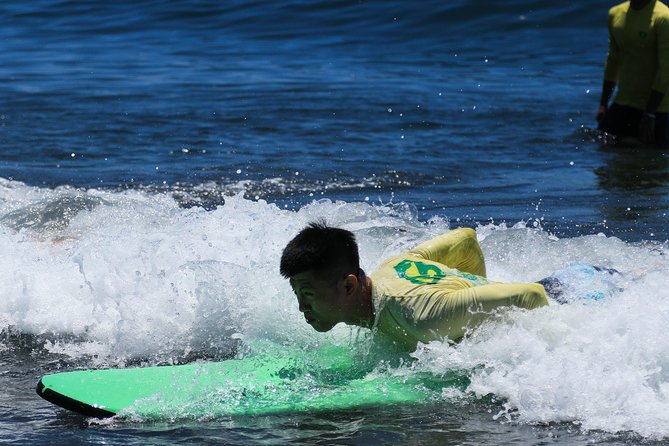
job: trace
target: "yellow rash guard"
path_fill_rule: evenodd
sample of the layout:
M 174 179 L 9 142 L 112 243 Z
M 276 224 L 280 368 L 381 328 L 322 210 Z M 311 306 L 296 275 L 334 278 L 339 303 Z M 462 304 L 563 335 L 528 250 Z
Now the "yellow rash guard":
M 608 18 L 609 38 L 609 47 L 604 74 L 604 80 L 617 83 L 618 89 L 615 99 L 616 103 L 644 110 L 652 89 L 666 95 L 658 108 L 657 112 L 669 112 L 669 95 L 666 94 L 669 89 L 669 8 L 659 1 L 652 0 L 641 11 L 630 7 L 630 1 L 618 5 L 610 9 Z
M 387 259 L 372 275 L 372 297 L 376 312 L 375 326 L 380 333 L 386 336 L 402 349 L 413 350 L 418 343 L 447 338 L 453 341 L 459 341 L 469 329 L 478 325 L 494 310 L 501 307 L 512 306 L 530 309 L 548 304 L 543 286 L 539 284 L 508 284 L 489 281 L 485 276 L 485 266 L 483 254 L 477 241 L 475 231 L 468 228 L 459 228 L 426 242 L 404 254 Z

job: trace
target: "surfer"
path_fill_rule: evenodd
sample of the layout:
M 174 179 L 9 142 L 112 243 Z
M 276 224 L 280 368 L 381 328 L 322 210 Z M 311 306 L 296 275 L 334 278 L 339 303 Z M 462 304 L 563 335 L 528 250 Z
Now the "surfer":
M 599 109 L 596 116 L 600 130 L 621 137 L 637 137 L 647 144 L 655 144 L 663 149 L 669 145 L 667 118 L 669 110 L 669 102 L 665 94 L 669 88 L 669 8 L 658 0 L 631 0 L 611 8 L 608 15 L 609 44 Z M 617 84 L 617 90 L 613 104 L 608 107 Z
M 280 274 L 289 279 L 307 323 L 320 332 L 327 332 L 340 322 L 373 329 L 388 338 L 403 350 L 414 350 L 419 342 L 447 339 L 456 342 L 496 310 L 504 307 L 537 308 L 548 304 L 544 287 L 537 283 L 514 284 L 494 282 L 487 279 L 484 258 L 473 228 L 459 228 L 423 243 L 403 254 L 386 259 L 375 272 L 368 277 L 359 265 L 358 245 L 352 232 L 320 223 L 311 223 L 294 237 L 283 250 L 280 265 Z

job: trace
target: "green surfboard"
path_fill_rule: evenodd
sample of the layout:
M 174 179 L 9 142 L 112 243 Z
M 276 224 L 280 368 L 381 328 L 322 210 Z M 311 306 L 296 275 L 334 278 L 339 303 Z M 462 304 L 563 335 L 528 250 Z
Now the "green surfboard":
M 201 419 L 238 415 L 253 415 L 340 410 L 371 406 L 428 402 L 439 398 L 444 387 L 461 386 L 467 378 L 449 373 L 439 376 L 416 372 L 407 367 L 392 370 L 361 366 L 347 349 L 332 346 L 308 352 L 296 351 L 281 346 L 273 346 L 239 359 L 172 366 L 75 371 L 46 375 L 38 382 L 37 391 L 39 395 L 54 404 L 87 416 L 100 417 L 120 416 L 135 419 L 148 420 Z

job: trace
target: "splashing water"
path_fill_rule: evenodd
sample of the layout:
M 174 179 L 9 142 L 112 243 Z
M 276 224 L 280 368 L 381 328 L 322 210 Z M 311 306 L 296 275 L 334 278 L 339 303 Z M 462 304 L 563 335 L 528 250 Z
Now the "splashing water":
M 120 366 L 138 361 L 156 364 L 183 362 L 190 357 L 222 359 L 235 356 L 246 342 L 270 341 L 308 351 L 314 342 L 324 345 L 365 344 L 357 330 L 340 325 L 328 334 L 316 334 L 302 320 L 288 284 L 278 275 L 277 266 L 282 247 L 306 223 L 320 217 L 355 232 L 360 243 L 363 267 L 370 272 L 385 257 L 403 251 L 450 228 L 449 222 L 436 218 L 420 223 L 410 206 L 318 201 L 292 212 L 262 201 L 251 201 L 240 195 L 226 197 L 225 204 L 208 211 L 199 207 L 183 208 L 171 195 L 163 193 L 32 188 L 19 183 L 0 184 L 0 242 L 2 246 L 0 290 L 0 326 L 5 334 L 12 331 L 37 337 L 46 352 L 85 359 L 87 366 Z M 461 389 L 445 386 L 440 393 L 445 403 L 456 404 L 463 398 L 474 401 L 491 394 L 501 402 L 495 419 L 532 424 L 575 422 L 583 428 L 609 432 L 630 431 L 649 438 L 669 437 L 669 337 L 665 328 L 669 322 L 666 243 L 627 243 L 604 234 L 561 239 L 521 222 L 513 227 L 491 224 L 477 228 L 491 279 L 503 281 L 536 281 L 578 261 L 614 268 L 622 273 L 618 288 L 601 300 L 551 306 L 532 311 L 511 311 L 498 315 L 456 346 L 438 342 L 420 347 L 402 367 L 372 368 L 370 373 L 441 376 L 448 372 L 462 372 L 470 383 Z M 14 337 L 5 335 L 0 348 L 9 348 Z

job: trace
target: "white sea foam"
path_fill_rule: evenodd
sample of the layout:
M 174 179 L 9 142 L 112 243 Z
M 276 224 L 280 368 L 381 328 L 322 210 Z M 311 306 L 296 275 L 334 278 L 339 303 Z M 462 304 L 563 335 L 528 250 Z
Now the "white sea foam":
M 625 290 L 601 301 L 567 305 L 555 305 L 537 310 L 508 313 L 485 325 L 457 347 L 436 343 L 415 353 L 422 368 L 435 372 L 451 369 L 473 370 L 469 391 L 480 397 L 491 394 L 506 401 L 505 409 L 495 416 L 503 420 L 512 419 L 530 423 L 575 422 L 585 428 L 611 432 L 630 431 L 646 437 L 661 438 L 669 436 L 669 335 L 666 328 L 669 324 L 669 263 L 665 255 L 667 247 L 662 245 L 629 245 L 617 239 L 598 236 L 558 240 L 543 233 L 517 228 L 508 230 L 495 230 L 482 242 L 492 273 L 499 273 L 506 280 L 536 280 L 550 270 L 575 260 L 606 264 L 623 272 L 626 276 L 620 284 Z
M 234 195 L 216 210 L 184 209 L 167 193 L 83 191 L 68 188 L 42 189 L 4 181 L 0 185 L 0 272 L 0 330 L 9 327 L 27 333 L 56 336 L 45 345 L 51 351 L 72 356 L 93 355 L 120 362 L 132 357 L 168 357 L 174 351 L 183 352 L 231 349 L 239 339 L 263 339 L 307 345 L 315 340 L 347 339 L 351 329 L 341 325 L 328 334 L 317 334 L 303 321 L 287 282 L 278 275 L 278 263 L 282 247 L 305 223 L 320 218 L 354 231 L 360 241 L 363 267 L 370 271 L 384 258 L 447 230 L 450 222 L 438 218 L 419 223 L 410 206 L 317 201 L 294 212 Z M 472 377 L 468 392 L 477 397 L 492 393 L 506 402 L 506 409 L 494 417 L 532 423 L 575 421 L 585 428 L 612 432 L 629 430 L 647 437 L 669 437 L 669 267 L 666 244 L 628 244 L 612 236 L 598 235 L 559 239 L 522 223 L 512 227 L 489 225 L 478 228 L 491 279 L 506 281 L 535 281 L 578 260 L 615 268 L 624 273 L 623 291 L 602 301 L 569 305 L 555 305 L 535 311 L 510 311 L 480 328 L 457 347 L 437 342 L 416 351 L 413 371 L 439 373 L 449 370 L 464 370 Z M 452 403 L 463 394 L 445 391 L 445 398 Z

